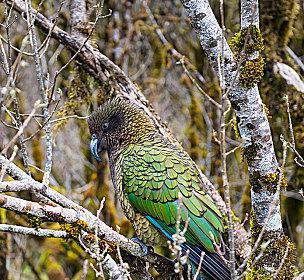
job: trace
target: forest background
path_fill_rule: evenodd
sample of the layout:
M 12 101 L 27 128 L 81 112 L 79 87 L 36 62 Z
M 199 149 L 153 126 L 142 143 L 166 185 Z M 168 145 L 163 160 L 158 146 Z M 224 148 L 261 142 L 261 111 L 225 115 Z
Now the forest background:
M 0 42 L 0 82 L 1 86 L 0 145 L 1 154 L 11 158 L 14 163 L 39 182 L 49 183 L 55 190 L 95 214 L 104 198 L 104 206 L 100 216 L 101 220 L 129 238 L 135 233 L 122 213 L 110 179 L 107 157 L 103 155 L 103 164 L 96 163 L 89 150 L 90 136 L 85 118 L 103 102 L 113 89 L 106 83 L 101 84 L 76 58 L 77 50 L 69 49 L 42 28 L 29 25 L 26 15 L 11 7 L 12 1 L 3 1 L 0 5 L 1 38 Z M 107 1 L 103 3 L 92 1 L 56 1 L 32 1 L 31 5 L 59 28 L 98 49 L 123 71 L 150 102 L 157 113 L 198 166 L 219 192 L 224 196 L 220 134 L 221 128 L 221 87 L 215 72 L 211 67 L 183 6 L 180 1 Z M 304 88 L 303 83 L 304 65 L 304 20 L 303 1 L 289 0 L 259 2 L 260 27 L 264 45 L 261 55 L 265 63 L 261 70 L 263 77 L 257 79 L 261 96 L 271 129 L 277 158 L 280 164 L 284 164 L 284 185 L 281 190 L 281 212 L 284 232 L 295 245 L 296 272 L 304 271 L 304 216 L 303 194 L 304 170 L 299 155 L 304 155 Z M 47 228 L 67 232 L 66 238 L 47 238 L 1 232 L 0 273 L 6 279 L 81 279 L 85 274 L 88 279 L 94 279 L 95 273 L 88 265 L 87 259 L 95 263 L 73 238 L 78 235 L 77 226 L 66 223 L 46 223 Z M 239 223 L 249 230 L 249 216 L 251 209 L 249 176 L 245 157 L 234 111 L 230 110 L 225 117 L 227 156 L 226 161 L 232 211 Z M 225 26 L 225 38 L 233 45 L 236 41 L 235 34 L 241 30 L 239 1 L 216 1 L 210 0 L 210 4 L 217 19 L 221 22 L 221 7 Z M 16 224 L 26 227 L 39 228 L 42 220 L 31 214 L 24 215 L 16 210 L 1 208 L 1 224 Z M 43 82 L 37 80 L 37 63 L 31 36 L 30 29 L 35 30 Z M 19 196 L 24 199 L 38 201 L 24 190 Z M 50 175 L 45 177 L 45 171 L 51 169 L 45 165 L 51 156 L 52 168 Z M 244 257 L 242 249 L 236 248 L 238 261 Z M 52 154 L 48 149 L 48 143 L 52 143 Z M 47 110 L 40 104 L 48 102 Z M 9 178 L 1 172 L 0 179 Z M 286 65 L 295 70 L 294 74 Z

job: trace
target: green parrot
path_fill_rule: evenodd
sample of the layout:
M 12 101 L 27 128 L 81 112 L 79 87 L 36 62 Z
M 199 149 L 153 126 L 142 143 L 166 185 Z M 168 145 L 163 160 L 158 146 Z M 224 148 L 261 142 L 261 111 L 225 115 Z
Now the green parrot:
M 211 197 L 205 192 L 203 184 L 192 160 L 178 147 L 160 135 L 154 124 L 143 110 L 126 100 L 116 97 L 106 102 L 89 117 L 88 122 L 90 132 L 92 136 L 90 147 L 95 159 L 100 160 L 99 154 L 103 150 L 107 151 L 110 165 L 111 177 L 122 208 L 126 216 L 132 223 L 137 236 L 142 243 L 149 245 L 168 246 L 168 240 L 172 241 L 176 230 L 177 218 L 181 220 L 181 230 L 189 220 L 185 235 L 186 242 L 181 245 L 183 253 L 189 252 L 189 258 L 192 265 L 197 268 L 201 257 L 201 252 L 205 253 L 201 267 L 199 279 L 213 279 L 226 280 L 231 279 L 230 273 L 224 261 L 215 248 L 223 247 L 221 236 L 223 230 L 222 217 L 220 212 L 215 205 Z

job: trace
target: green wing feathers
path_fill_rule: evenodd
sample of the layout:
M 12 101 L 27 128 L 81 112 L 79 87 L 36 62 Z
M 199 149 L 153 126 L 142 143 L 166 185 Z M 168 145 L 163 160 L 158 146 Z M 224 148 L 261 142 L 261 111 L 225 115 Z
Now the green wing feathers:
M 182 221 L 190 220 L 185 236 L 188 243 L 194 245 L 201 245 L 211 252 L 215 252 L 213 242 L 220 244 L 220 236 L 223 231 L 223 226 L 221 220 L 221 213 L 216 207 L 209 195 L 204 192 L 202 185 L 197 172 L 190 161 L 184 158 L 183 154 L 170 144 L 167 145 L 164 141 L 152 139 L 153 140 L 146 140 L 136 145 L 132 145 L 123 151 L 123 184 L 124 190 L 130 202 L 136 211 L 144 215 L 157 219 L 163 230 L 171 235 L 175 233 L 177 214 L 178 216 L 178 197 L 180 192 L 182 198 L 181 217 Z

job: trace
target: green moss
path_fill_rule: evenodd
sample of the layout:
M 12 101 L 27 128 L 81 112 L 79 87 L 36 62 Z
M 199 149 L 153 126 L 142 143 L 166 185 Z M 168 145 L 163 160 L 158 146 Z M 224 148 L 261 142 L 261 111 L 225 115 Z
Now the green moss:
M 85 234 L 84 239 L 87 243 L 92 244 L 96 242 L 96 238 L 95 234 L 90 233 L 86 235 Z
M 272 118 L 272 115 L 271 117 L 270 112 L 268 108 L 265 103 L 262 103 L 264 110 L 268 119 Z
M 246 280 L 271 280 L 274 278 L 270 275 L 266 275 L 264 274 L 262 269 L 258 269 L 254 270 L 255 269 L 249 269 L 247 274 L 246 276 Z
M 246 276 L 246 280 L 264 280 L 273 279 L 274 273 L 264 270 L 265 264 L 269 263 L 269 266 L 275 267 L 275 273 L 280 269 L 277 275 L 276 280 L 290 280 L 294 278 L 295 274 L 295 266 L 294 264 L 295 260 L 295 256 L 294 252 L 295 248 L 294 244 L 290 241 L 289 237 L 283 235 L 279 238 L 274 241 L 268 240 L 270 243 L 266 245 L 266 247 L 260 259 L 252 265 L 254 259 L 260 251 L 258 250 L 254 257 L 248 263 L 248 272 Z
M 236 214 L 232 212 L 231 214 L 232 220 L 232 224 L 235 230 L 235 225 L 237 225 L 241 224 L 242 220 L 241 222 L 240 218 L 235 215 Z M 226 214 L 223 218 L 224 224 L 224 231 L 226 235 L 227 233 L 228 234 L 228 219 L 227 215 Z M 228 235 L 227 235 L 227 239 L 228 237 Z
M 153 61 L 151 68 L 151 76 L 154 78 L 158 78 L 162 76 L 163 69 L 164 70 L 167 66 L 167 60 L 168 46 L 161 44 L 157 39 L 156 37 L 154 41 L 153 39 L 154 44 L 154 48 Z
M 235 56 L 238 57 L 241 53 L 245 52 L 247 54 L 251 54 L 256 51 L 261 52 L 264 50 L 264 41 L 262 37 L 260 29 L 258 28 L 254 25 L 251 25 L 246 28 L 241 29 L 238 33 L 236 33 L 232 39 L 231 39 L 229 44 Z
M 153 50 L 153 56 L 151 68 L 151 77 L 155 79 L 161 77 L 163 74 L 163 70 L 167 68 L 171 65 L 171 61 L 168 56 L 169 52 L 173 47 L 171 44 L 167 43 L 168 44 L 163 44 L 159 39 L 155 30 L 160 27 L 156 25 L 149 25 L 142 21 L 137 21 L 136 26 L 137 24 L 140 29 L 140 31 L 148 37 Z
M 241 138 L 239 131 L 237 122 L 236 117 L 233 117 L 232 121 L 231 119 L 231 127 L 232 127 L 235 134 L 237 138 Z
M 264 59 L 260 54 L 264 49 L 264 42 L 261 33 L 260 29 L 253 25 L 251 25 L 246 28 L 242 29 L 240 32 L 236 33 L 229 43 L 233 53 L 237 59 L 241 62 L 240 69 L 240 82 L 243 87 L 248 88 L 252 88 L 255 84 L 260 82 L 262 78 L 264 71 Z M 248 59 L 248 55 L 252 54 L 257 51 L 259 54 L 257 58 L 253 59 Z
M 255 241 L 258 237 L 261 230 L 261 228 L 262 227 L 258 226 L 255 215 L 252 209 L 250 216 L 250 220 L 249 221 L 251 237 L 252 245 L 253 245 Z M 248 265 L 249 267 L 249 264 Z
M 42 222 L 41 218 L 31 215 L 29 215 L 27 216 L 28 220 L 28 223 L 31 227 L 37 229 L 35 230 L 39 229 L 42 223 Z
M 275 187 L 277 186 L 279 182 L 280 174 L 283 171 L 280 169 L 276 172 L 278 173 L 269 173 L 264 176 L 263 175 L 260 179 L 266 186 L 266 184 L 271 185 Z M 282 176 L 280 184 L 280 187 L 286 190 L 287 184 L 288 186 L 287 179 L 283 173 Z
M 77 222 L 71 224 L 67 223 L 64 223 L 60 224 L 60 228 L 67 233 L 67 238 L 79 239 L 78 238 L 81 233 L 81 230 L 87 230 L 88 228 L 88 224 L 82 220 L 78 220 Z
M 270 47 L 275 49 L 275 53 L 287 45 L 293 33 L 294 28 L 293 27 L 300 9 L 299 1 L 289 0 L 278 0 L 274 2 L 268 1 L 261 1 L 260 4 L 261 22 L 262 30 L 263 34 L 267 35 L 266 45 L 270 46 Z
M 61 224 L 60 225 L 60 229 L 66 232 L 67 234 L 67 238 L 70 238 L 77 239 L 80 233 L 80 231 L 79 227 L 76 226 L 71 224 L 65 223 Z
M 245 61 L 241 63 L 240 72 L 240 82 L 243 87 L 248 88 L 252 88 L 255 84 L 260 82 L 263 76 L 264 70 L 264 60 L 263 58 L 260 54 L 256 59 L 250 60 Z
M 256 280 L 273 279 L 275 273 L 280 268 L 279 272 L 276 279 L 279 280 L 290 280 L 294 278 L 295 272 L 295 264 L 294 266 L 295 258 L 295 247 L 290 238 L 282 234 L 274 232 L 265 232 L 263 236 L 264 243 L 262 243 L 247 264 L 247 271 L 246 280 Z M 250 222 L 251 238 L 252 245 L 255 243 L 262 229 L 257 223 L 254 213 L 251 213 Z M 275 272 L 271 273 L 265 270 L 265 266 L 273 267 L 275 268 Z M 263 249 L 262 257 L 257 260 L 255 258 L 261 253 L 262 247 Z M 281 263 L 283 259 L 285 261 Z M 273 179 L 273 176 L 270 177 Z
M 102 85 L 102 89 L 103 89 L 104 96 L 108 96 L 106 97 L 111 98 L 115 96 L 115 90 L 111 82 L 109 81 L 111 80 L 109 80 L 105 81 Z
M 78 220 L 76 223 L 77 226 L 84 230 L 87 230 L 88 228 L 88 223 L 82 220 Z
M 278 186 L 281 170 L 279 169 L 274 173 L 269 173 L 265 175 L 262 175 L 258 172 L 253 172 L 253 174 L 250 174 L 250 183 L 253 189 L 258 191 L 262 188 L 274 194 L 276 191 Z M 280 188 L 285 190 L 288 184 L 285 176 L 283 172 L 280 184 Z

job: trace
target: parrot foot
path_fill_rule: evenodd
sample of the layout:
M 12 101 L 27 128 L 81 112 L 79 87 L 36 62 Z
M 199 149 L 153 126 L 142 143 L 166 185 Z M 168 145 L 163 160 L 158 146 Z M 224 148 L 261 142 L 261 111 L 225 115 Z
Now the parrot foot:
M 138 237 L 133 237 L 135 238 L 130 239 L 134 242 L 140 245 L 143 251 L 143 252 L 142 256 L 146 256 L 151 248 L 153 251 L 152 247 L 150 247 L 143 243 Z

